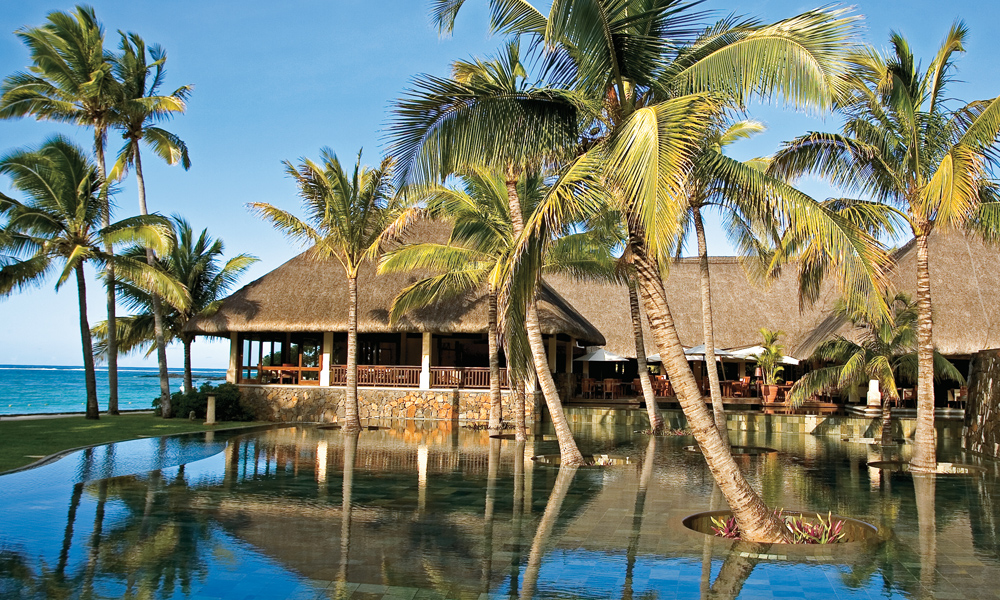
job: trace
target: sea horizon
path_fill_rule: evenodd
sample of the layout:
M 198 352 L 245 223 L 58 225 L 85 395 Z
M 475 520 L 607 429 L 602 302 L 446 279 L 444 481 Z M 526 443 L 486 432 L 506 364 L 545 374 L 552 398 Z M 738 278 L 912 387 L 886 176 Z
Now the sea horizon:
M 82 412 L 86 411 L 86 393 L 84 367 L 80 365 L 56 365 L 34 364 L 28 365 L 0 364 L 0 416 L 7 415 L 67 413 Z M 119 379 L 119 410 L 150 410 L 154 399 L 159 395 L 158 367 L 118 367 Z M 196 389 L 206 382 L 216 385 L 224 381 L 226 368 L 192 368 L 193 384 Z M 97 382 L 98 403 L 101 411 L 106 411 L 108 399 L 107 365 L 94 367 L 98 373 Z M 183 368 L 170 367 L 169 372 L 171 394 L 182 388 Z

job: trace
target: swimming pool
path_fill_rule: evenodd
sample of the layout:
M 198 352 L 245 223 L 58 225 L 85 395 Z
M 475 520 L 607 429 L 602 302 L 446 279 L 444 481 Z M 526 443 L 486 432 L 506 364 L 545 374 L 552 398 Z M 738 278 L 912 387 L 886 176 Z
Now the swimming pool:
M 866 466 L 882 456 L 868 446 L 808 435 L 764 434 L 738 437 L 734 443 L 772 447 L 780 452 L 741 459 L 750 479 L 772 507 L 840 513 L 879 526 L 884 542 L 838 550 L 749 547 L 685 530 L 680 521 L 695 512 L 724 507 L 700 455 L 685 450 L 691 437 L 650 437 L 617 427 L 577 426 L 575 432 L 584 451 L 627 457 L 627 464 L 572 470 L 536 463 L 531 456 L 557 453 L 555 438 L 544 430 L 523 445 L 446 422 L 393 423 L 354 436 L 312 426 L 282 427 L 242 434 L 222 432 L 131 441 L 76 452 L 39 468 L 0 476 L 0 597 L 7 598 L 460 598 L 911 598 L 929 590 L 937 597 L 970 598 L 1000 597 L 1000 512 L 997 468 L 991 461 L 975 476 L 921 478 Z M 974 462 L 957 448 L 941 449 L 941 461 Z

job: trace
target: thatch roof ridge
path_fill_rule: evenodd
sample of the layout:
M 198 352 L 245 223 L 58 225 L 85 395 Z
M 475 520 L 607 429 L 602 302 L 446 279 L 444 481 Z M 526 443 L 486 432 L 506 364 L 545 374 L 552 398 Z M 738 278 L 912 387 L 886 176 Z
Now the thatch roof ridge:
M 244 286 L 225 299 L 214 316 L 193 319 L 185 329 L 197 334 L 226 336 L 233 332 L 305 332 L 346 331 L 349 300 L 344 268 L 334 259 L 319 259 L 306 250 L 268 273 Z M 418 332 L 449 333 L 485 333 L 487 329 L 488 302 L 484 290 L 437 302 L 425 308 L 412 311 L 395 323 L 390 323 L 388 317 L 392 301 L 401 290 L 431 273 L 416 271 L 398 274 L 378 275 L 375 266 L 369 263 L 360 268 L 358 279 L 358 331 L 363 333 Z M 540 285 L 537 294 L 540 320 L 543 334 L 564 333 L 593 344 L 602 344 L 606 341 L 599 331 L 548 285 Z M 427 221 L 416 225 L 409 239 L 446 241 L 450 232 L 450 224 Z

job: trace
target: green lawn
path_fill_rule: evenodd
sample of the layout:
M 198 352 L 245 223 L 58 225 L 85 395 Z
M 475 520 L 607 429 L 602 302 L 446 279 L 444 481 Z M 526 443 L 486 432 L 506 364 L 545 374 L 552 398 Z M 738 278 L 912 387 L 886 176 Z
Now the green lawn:
M 152 414 L 128 414 L 114 417 L 102 415 L 99 420 L 93 421 L 80 417 L 20 420 L 0 420 L 0 472 L 24 466 L 42 457 L 70 448 L 145 437 L 167 435 L 257 425 L 263 423 L 231 422 L 221 422 L 213 426 L 205 426 L 201 422 L 178 418 L 164 419 Z

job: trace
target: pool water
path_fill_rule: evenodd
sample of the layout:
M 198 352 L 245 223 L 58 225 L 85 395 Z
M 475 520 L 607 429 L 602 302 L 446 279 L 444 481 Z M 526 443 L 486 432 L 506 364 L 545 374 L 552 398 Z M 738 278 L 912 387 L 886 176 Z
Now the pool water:
M 959 448 L 942 447 L 940 460 L 981 465 L 975 475 L 923 477 L 867 467 L 869 460 L 908 458 L 906 445 L 885 457 L 872 447 L 809 435 L 767 434 L 733 436 L 734 444 L 775 448 L 779 453 L 740 458 L 742 468 L 771 507 L 846 515 L 880 527 L 881 542 L 832 549 L 752 545 L 714 538 L 685 529 L 680 521 L 693 513 L 725 507 L 700 454 L 689 452 L 690 436 L 651 437 L 616 427 L 579 427 L 574 431 L 584 453 L 628 456 L 628 464 L 572 469 L 536 463 L 531 457 L 559 452 L 550 430 L 520 444 L 446 422 L 406 422 L 354 435 L 307 426 L 288 426 L 242 434 L 222 432 L 131 441 L 76 452 L 39 468 L 0 476 L 0 598 L 377 598 L 387 599 L 597 598 L 1000 598 L 1000 474 L 995 463 L 963 455 Z

